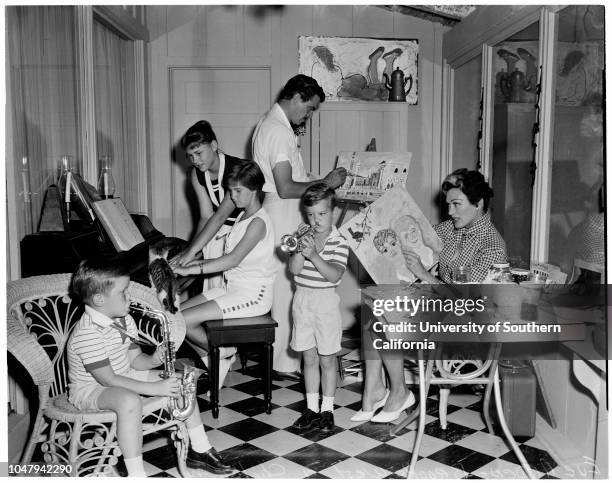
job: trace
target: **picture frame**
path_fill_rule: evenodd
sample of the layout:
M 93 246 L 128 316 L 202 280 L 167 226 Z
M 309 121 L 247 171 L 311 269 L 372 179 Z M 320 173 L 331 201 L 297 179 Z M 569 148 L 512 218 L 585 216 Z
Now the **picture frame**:
M 299 62 L 299 73 L 314 77 L 323 89 L 327 101 L 388 101 L 392 72 L 399 68 L 402 72 L 405 80 L 406 100 L 408 104 L 416 105 L 418 101 L 418 39 L 385 39 L 354 37 L 299 36 L 298 40 Z

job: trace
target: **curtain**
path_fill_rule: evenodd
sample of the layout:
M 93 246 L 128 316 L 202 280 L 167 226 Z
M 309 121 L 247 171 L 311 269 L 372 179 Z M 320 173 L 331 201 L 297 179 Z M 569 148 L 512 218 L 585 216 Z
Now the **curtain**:
M 55 182 L 59 158 L 63 154 L 72 155 L 79 164 L 80 151 L 78 104 L 78 76 L 75 34 L 75 9 L 69 6 L 15 6 L 6 8 L 8 60 L 10 66 L 9 81 L 11 101 L 11 112 L 6 114 L 12 116 L 13 137 L 6 142 L 13 142 L 14 159 L 5 161 L 14 165 L 14 179 L 6 182 L 13 182 L 17 196 L 16 210 L 19 223 L 19 238 L 36 230 L 45 192 L 49 185 Z M 24 195 L 24 184 L 29 185 L 30 196 Z
M 121 197 L 129 211 L 136 211 L 138 207 L 136 184 L 138 179 L 136 170 L 134 133 L 136 123 L 135 114 L 134 91 L 135 83 L 133 42 L 123 38 L 100 21 L 94 20 L 93 35 L 96 139 L 97 145 L 98 161 L 103 156 L 108 155 L 112 157 L 112 173 L 116 186 L 115 197 Z

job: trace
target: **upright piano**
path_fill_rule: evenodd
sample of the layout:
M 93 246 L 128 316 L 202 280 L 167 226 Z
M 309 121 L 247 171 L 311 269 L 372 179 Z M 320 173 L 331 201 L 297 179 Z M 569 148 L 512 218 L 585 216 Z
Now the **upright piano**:
M 80 261 L 92 256 L 103 256 L 122 260 L 129 268 L 132 280 L 150 286 L 147 272 L 149 247 L 153 244 L 165 239 L 170 242 L 172 247 L 170 251 L 169 258 L 184 248 L 186 242 L 178 238 L 168 238 L 155 228 L 147 216 L 139 214 L 130 214 L 145 240 L 127 251 L 118 252 L 113 245 L 108 235 L 100 223 L 86 223 L 80 220 L 71 221 L 67 229 L 60 231 L 41 231 L 25 236 L 21 242 L 21 277 L 46 274 L 74 272 Z

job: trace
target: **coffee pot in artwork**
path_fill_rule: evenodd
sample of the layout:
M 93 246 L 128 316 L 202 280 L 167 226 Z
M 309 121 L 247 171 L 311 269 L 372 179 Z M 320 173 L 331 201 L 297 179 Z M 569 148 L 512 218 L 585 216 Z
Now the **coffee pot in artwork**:
M 413 84 L 413 79 L 411 74 L 406 79 L 403 72 L 399 67 L 392 72 L 390 81 L 389 76 L 385 73 L 383 73 L 385 81 L 385 86 L 389 92 L 388 100 L 394 102 L 406 102 L 406 97 L 409 93 Z M 409 81 L 408 90 L 404 90 L 406 85 Z
M 504 102 L 529 102 L 535 92 L 537 81 L 537 67 L 535 57 L 526 49 L 520 47 L 516 49 L 516 54 L 506 49 L 500 48 L 496 54 L 506 62 L 506 71 L 502 71 L 497 74 L 496 80 Z M 522 70 L 516 64 L 522 59 Z

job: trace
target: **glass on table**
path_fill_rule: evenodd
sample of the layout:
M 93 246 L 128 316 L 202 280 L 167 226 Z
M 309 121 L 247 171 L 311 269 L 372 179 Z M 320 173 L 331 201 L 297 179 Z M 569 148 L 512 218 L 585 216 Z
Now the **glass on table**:
M 452 272 L 452 282 L 456 284 L 464 284 L 470 282 L 470 266 L 459 266 L 454 268 Z

